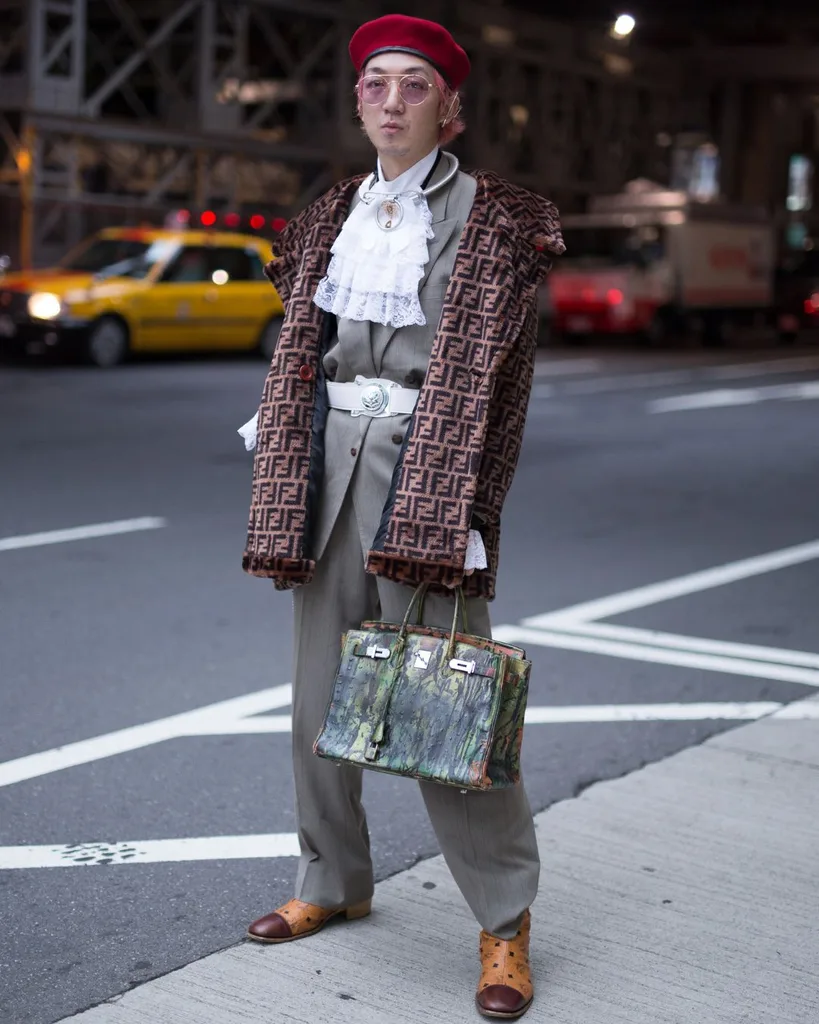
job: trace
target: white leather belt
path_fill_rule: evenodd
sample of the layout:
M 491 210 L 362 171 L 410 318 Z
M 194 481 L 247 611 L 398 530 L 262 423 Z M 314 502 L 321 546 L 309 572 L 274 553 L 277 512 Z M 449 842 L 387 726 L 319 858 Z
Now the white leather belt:
M 412 413 L 417 402 L 419 390 L 402 387 L 392 381 L 381 378 L 368 378 L 358 375 L 353 382 L 347 383 L 327 382 L 327 392 L 330 408 L 351 412 L 352 417 L 364 415 L 376 418 Z

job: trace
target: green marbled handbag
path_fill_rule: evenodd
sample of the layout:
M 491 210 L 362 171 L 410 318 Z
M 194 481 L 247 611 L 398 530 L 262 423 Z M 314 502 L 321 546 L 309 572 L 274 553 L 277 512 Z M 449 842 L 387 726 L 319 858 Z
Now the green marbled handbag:
M 512 786 L 519 781 L 521 744 L 531 665 L 522 649 L 467 633 L 464 593 L 458 588 L 451 631 L 409 623 L 415 605 L 421 622 L 426 583 L 415 591 L 402 624 L 367 621 L 342 636 L 342 655 L 321 732 L 314 745 L 314 753 L 328 760 L 478 791 Z M 465 632 L 457 632 L 459 617 L 463 622 Z

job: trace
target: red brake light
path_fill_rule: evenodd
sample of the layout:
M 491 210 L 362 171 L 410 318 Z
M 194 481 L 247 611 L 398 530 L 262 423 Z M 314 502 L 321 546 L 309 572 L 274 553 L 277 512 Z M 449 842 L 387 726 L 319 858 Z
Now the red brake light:
M 264 227 L 265 223 L 265 217 L 260 214 L 254 214 L 250 219 L 250 224 L 251 228 L 255 230 L 259 230 Z
M 284 218 L 278 217 L 271 220 L 271 229 L 277 233 L 283 232 L 287 225 L 287 220 Z
M 230 228 L 235 228 L 239 226 L 241 219 L 239 213 L 232 212 L 225 215 L 224 220 L 226 226 Z
M 201 215 L 200 220 L 203 226 L 210 227 L 214 225 L 216 221 L 216 214 L 210 210 L 206 210 Z
M 614 306 L 622 304 L 624 300 L 623 292 L 619 289 L 612 288 L 607 291 L 606 299 L 608 304 Z
M 185 224 L 189 223 L 190 219 L 190 211 L 186 209 L 181 209 L 177 211 L 175 218 L 179 224 Z

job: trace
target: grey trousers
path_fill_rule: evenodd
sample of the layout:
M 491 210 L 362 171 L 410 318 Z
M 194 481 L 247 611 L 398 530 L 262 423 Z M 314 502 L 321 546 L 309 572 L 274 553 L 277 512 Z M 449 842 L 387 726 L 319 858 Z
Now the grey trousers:
M 338 766 L 313 754 L 312 745 L 320 730 L 339 658 L 341 633 L 368 618 L 401 622 L 413 590 L 409 587 L 365 573 L 360 538 L 351 496 L 348 492 L 311 583 L 294 591 L 295 619 L 295 662 L 293 712 L 293 755 L 299 840 L 301 851 L 296 888 L 297 898 L 323 907 L 334 908 L 362 902 L 373 894 L 373 875 L 365 813 L 361 802 L 362 770 L 352 766 Z M 530 807 L 522 785 L 487 793 L 467 792 L 433 783 L 420 783 L 423 798 L 443 856 L 462 894 L 484 930 L 502 938 L 513 938 L 538 890 L 539 857 Z M 430 595 L 425 604 L 424 621 L 429 625 L 450 626 L 454 600 L 446 595 Z M 469 631 L 491 636 L 487 604 L 482 599 L 468 601 Z

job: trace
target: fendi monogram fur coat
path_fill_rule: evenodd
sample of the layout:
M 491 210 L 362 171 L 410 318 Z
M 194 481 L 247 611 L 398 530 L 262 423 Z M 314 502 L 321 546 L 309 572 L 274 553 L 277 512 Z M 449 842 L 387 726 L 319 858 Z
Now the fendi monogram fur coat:
M 367 571 L 409 584 L 463 585 L 466 595 L 494 598 L 502 509 L 518 461 L 533 374 L 536 340 L 536 291 L 551 266 L 551 257 L 564 251 L 556 208 L 551 203 L 488 172 L 477 171 L 475 200 L 460 241 L 427 372 L 366 566 Z M 265 268 L 286 306 L 286 315 L 260 404 L 248 537 L 242 565 L 250 574 L 272 578 L 278 590 L 309 582 L 315 566 L 310 550 L 324 462 L 323 435 L 328 403 L 320 358 L 330 330 L 327 315 L 313 303 L 313 296 L 328 267 L 332 245 L 346 217 L 361 177 L 340 183 L 290 222 L 280 238 L 278 257 Z M 480 522 L 489 568 L 464 577 L 463 569 L 470 524 Z

